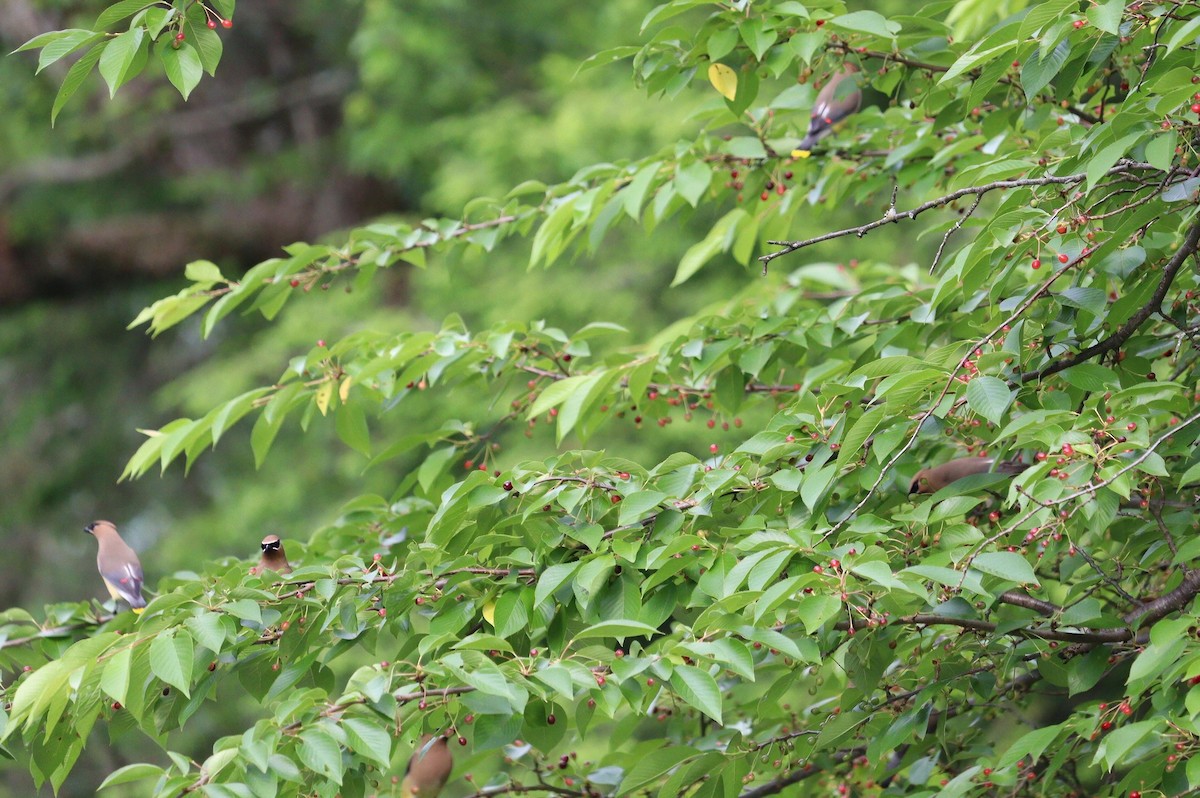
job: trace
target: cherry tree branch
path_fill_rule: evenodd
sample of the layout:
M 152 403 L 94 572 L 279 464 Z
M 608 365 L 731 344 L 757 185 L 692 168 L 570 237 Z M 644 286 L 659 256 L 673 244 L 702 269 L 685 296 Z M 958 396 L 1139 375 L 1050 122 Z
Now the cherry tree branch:
M 1019 381 L 1023 383 L 1042 379 L 1118 348 L 1123 344 L 1153 315 L 1160 312 L 1162 303 L 1171 285 L 1183 264 L 1200 247 L 1200 220 L 1189 229 L 1186 237 L 1165 267 L 1157 288 L 1149 300 L 1114 333 L 1101 341 L 1075 354 L 1040 369 L 1022 374 Z

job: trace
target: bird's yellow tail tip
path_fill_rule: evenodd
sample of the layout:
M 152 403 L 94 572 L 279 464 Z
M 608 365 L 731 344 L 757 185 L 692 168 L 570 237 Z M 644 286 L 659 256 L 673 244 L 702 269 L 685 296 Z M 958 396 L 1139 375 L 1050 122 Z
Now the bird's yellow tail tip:
M 144 609 L 145 608 L 131 608 L 134 613 L 139 615 L 143 613 Z
M 812 153 L 808 150 L 796 149 L 791 152 L 791 157 L 798 159 L 808 158 Z

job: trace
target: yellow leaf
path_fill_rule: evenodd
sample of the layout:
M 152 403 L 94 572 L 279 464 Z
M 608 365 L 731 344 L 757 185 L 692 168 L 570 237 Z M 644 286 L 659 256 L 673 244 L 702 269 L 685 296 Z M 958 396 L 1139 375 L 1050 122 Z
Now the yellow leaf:
M 353 378 L 349 376 L 342 382 L 339 392 L 339 396 L 342 402 L 346 403 L 350 390 Z
M 327 411 L 333 392 L 333 382 L 325 382 L 316 390 L 315 398 L 317 406 L 322 415 L 326 415 Z
M 482 615 L 489 624 L 494 625 L 495 602 L 490 600 L 482 606 Z
M 709 66 L 708 76 L 711 83 L 716 90 L 729 100 L 733 101 L 736 95 L 738 82 L 736 73 L 732 68 L 720 63 L 714 63 Z

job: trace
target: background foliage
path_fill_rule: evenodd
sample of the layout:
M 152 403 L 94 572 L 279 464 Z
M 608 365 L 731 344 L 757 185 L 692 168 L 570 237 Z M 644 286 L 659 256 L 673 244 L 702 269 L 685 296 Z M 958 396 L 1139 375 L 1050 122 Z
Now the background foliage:
M 1 738 L 14 795 L 27 777 L 72 793 L 251 795 L 390 795 L 419 734 L 445 728 L 457 739 L 453 795 L 1077 794 L 1182 794 L 1200 785 L 1194 554 L 1197 398 L 1196 48 L 1200 19 L 1189 5 L 1150 2 L 931 3 L 921 7 L 786 2 L 565 5 L 368 2 L 330 20 L 326 4 L 176 3 L 34 18 L 27 55 L 2 64 L 22 113 L 7 119 L 5 299 L 25 304 L 5 322 L 5 414 L 14 500 L 4 508 L 9 557 L 11 604 L 85 598 L 90 547 L 71 529 L 110 515 L 142 553 L 156 596 L 140 618 L 70 602 L 0 615 Z M 812 159 L 792 158 L 821 81 L 845 61 L 859 66 L 865 105 Z M 984 452 L 1031 465 L 1015 479 L 982 474 L 928 496 L 907 493 L 919 467 Z M 286 582 L 248 572 L 256 540 L 279 530 L 298 569 Z M 128 275 L 179 274 L 176 286 L 128 284 Z M 154 340 L 116 332 L 130 318 Z

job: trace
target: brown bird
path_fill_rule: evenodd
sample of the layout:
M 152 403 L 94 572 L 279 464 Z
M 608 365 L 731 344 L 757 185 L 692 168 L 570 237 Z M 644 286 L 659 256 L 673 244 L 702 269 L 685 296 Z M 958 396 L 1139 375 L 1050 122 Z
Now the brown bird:
M 1017 475 L 1029 467 L 1025 464 L 1014 462 L 996 462 L 993 458 L 975 457 L 966 457 L 952 460 L 936 466 L 918 471 L 911 481 L 909 494 L 933 494 L 950 484 L 967 476 L 993 471 L 993 464 L 995 473 L 1010 475 Z
M 820 91 L 811 112 L 810 122 L 807 134 L 792 153 L 793 157 L 803 158 L 808 157 L 813 146 L 821 139 L 830 134 L 838 123 L 859 110 L 862 98 L 856 76 L 859 70 L 857 66 L 846 63 L 839 72 L 833 74 L 826 86 Z
M 422 737 L 407 766 L 400 792 L 401 798 L 435 798 L 446 784 L 453 768 L 453 759 L 446 739 L 441 733 L 435 736 L 427 735 Z
M 262 539 L 260 546 L 262 553 L 258 567 L 258 573 L 268 570 L 283 574 L 289 574 L 293 570 L 286 557 L 280 537 L 274 534 L 270 534 Z
M 95 537 L 98 543 L 97 568 L 113 600 L 123 600 L 129 605 L 134 613 L 140 614 L 147 603 L 142 595 L 143 571 L 136 553 L 122 540 L 113 524 L 109 521 L 99 520 L 85 526 L 84 530 Z

